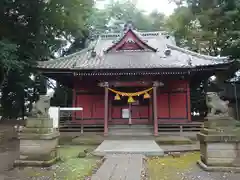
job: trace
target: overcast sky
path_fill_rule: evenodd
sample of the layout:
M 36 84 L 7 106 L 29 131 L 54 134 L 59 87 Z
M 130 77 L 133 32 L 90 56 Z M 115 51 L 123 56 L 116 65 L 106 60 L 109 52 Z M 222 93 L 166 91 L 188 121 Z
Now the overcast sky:
M 169 14 L 173 13 L 175 6 L 176 8 L 175 4 L 171 3 L 169 3 L 169 0 L 138 0 L 138 6 L 139 8 L 144 10 L 148 12 L 150 12 L 154 10 L 158 10 L 160 12 L 164 13 L 166 15 L 171 15 Z
M 165 14 L 166 15 L 170 15 L 174 10 L 175 7 L 176 9 L 176 5 L 172 3 L 169 3 L 169 0 L 131 0 L 137 2 L 137 6 L 138 8 L 143 10 L 147 12 L 150 12 L 154 10 L 158 10 L 160 12 Z M 104 3 L 105 4 L 109 1 L 107 0 L 95 0 L 97 1 L 96 4 L 97 7 L 102 8 L 104 7 Z

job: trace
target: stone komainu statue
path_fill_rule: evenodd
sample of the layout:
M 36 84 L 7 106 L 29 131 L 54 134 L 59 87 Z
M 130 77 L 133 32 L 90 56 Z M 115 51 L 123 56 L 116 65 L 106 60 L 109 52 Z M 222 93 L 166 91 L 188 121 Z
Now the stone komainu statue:
M 229 114 L 228 115 L 229 109 L 228 107 L 229 101 L 224 101 L 221 99 L 220 98 L 216 92 L 207 92 L 206 97 L 206 104 L 208 108 L 208 115 L 206 116 L 210 117 L 208 116 L 213 116 L 217 115 L 218 112 L 218 115 L 226 116 L 230 115 Z
M 41 95 L 39 96 L 39 100 L 33 103 L 32 111 L 30 113 L 31 116 L 40 117 L 44 117 L 48 116 L 48 114 L 50 106 L 50 101 L 53 96 L 54 93 L 51 93 L 47 95 Z

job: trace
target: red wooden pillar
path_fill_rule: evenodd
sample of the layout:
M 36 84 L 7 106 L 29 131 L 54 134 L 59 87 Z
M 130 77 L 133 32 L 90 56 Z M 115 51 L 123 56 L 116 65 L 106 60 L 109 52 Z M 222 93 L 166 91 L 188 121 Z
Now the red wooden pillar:
M 104 102 L 104 136 L 107 136 L 108 134 L 108 103 L 109 105 L 108 96 L 109 95 L 108 88 L 108 84 L 106 81 L 104 84 L 105 91 Z
M 149 105 L 148 110 L 149 118 L 148 122 L 149 124 L 153 124 L 153 105 L 152 98 L 149 98 Z
M 190 87 L 189 83 L 190 83 L 188 80 L 187 85 L 187 103 L 186 101 L 187 105 L 188 110 L 187 108 L 188 116 L 188 121 L 191 121 L 191 102 L 190 97 L 191 99 L 190 94 Z
M 77 107 L 77 97 L 75 87 L 73 89 L 73 96 L 72 107 Z M 75 111 L 73 112 L 72 113 L 72 121 L 76 121 L 76 111 Z M 82 118 L 83 118 L 83 117 L 82 116 Z
M 158 82 L 154 82 L 153 85 L 153 112 L 154 128 L 154 136 L 158 136 L 158 119 L 157 115 L 158 117 L 157 106 L 157 88 L 159 84 Z
M 112 122 L 112 104 L 111 97 L 108 97 L 109 101 L 108 102 L 108 107 L 109 105 L 108 110 L 108 122 Z

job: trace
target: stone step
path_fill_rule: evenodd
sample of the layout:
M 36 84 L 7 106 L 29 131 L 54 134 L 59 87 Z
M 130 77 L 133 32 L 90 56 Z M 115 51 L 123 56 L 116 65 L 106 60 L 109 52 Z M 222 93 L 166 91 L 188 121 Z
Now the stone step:
M 134 132 L 136 133 L 130 132 L 125 133 L 121 132 L 111 132 L 107 133 L 110 135 L 121 136 L 150 136 L 154 134 L 151 132 L 147 132 L 139 133 L 141 132 L 138 133 Z
M 153 129 L 153 126 L 151 125 L 110 125 L 109 128 L 112 129 Z
M 122 129 L 113 128 L 109 128 L 109 131 L 113 131 L 126 132 L 146 132 L 144 131 L 150 132 L 154 130 L 152 129 L 147 128 L 143 129 L 144 128 L 140 129 L 135 128 L 133 129 L 129 129 L 131 128 L 127 129 L 121 128 Z
M 109 136 L 105 137 L 105 140 L 127 140 L 125 139 L 130 140 L 154 140 L 154 138 L 153 134 L 147 135 L 141 135 L 143 134 L 139 135 L 130 135 L 126 134 L 122 135 L 118 135 L 110 134 Z
M 109 135 L 113 135 L 128 136 L 149 136 L 153 134 L 153 127 L 149 125 L 112 125 L 110 126 L 109 127 Z
M 147 130 L 138 131 L 130 130 L 126 131 L 128 130 L 110 130 L 109 133 L 109 135 L 118 135 L 133 136 L 146 136 L 146 135 L 148 136 L 153 135 L 153 131 Z
M 111 154 L 142 154 L 148 156 L 162 156 L 164 155 L 164 151 L 158 146 L 154 140 L 128 140 L 124 139 L 126 140 L 104 140 L 102 144 L 97 147 L 93 153 L 94 155 L 103 156 Z

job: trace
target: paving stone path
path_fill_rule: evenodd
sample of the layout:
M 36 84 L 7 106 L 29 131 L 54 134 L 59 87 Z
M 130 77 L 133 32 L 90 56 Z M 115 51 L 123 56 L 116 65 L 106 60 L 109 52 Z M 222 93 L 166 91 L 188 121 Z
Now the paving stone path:
M 124 155 L 120 154 L 122 155 L 108 155 L 105 157 L 105 161 L 95 174 L 92 176 L 91 180 L 140 180 L 142 171 L 144 169 L 143 160 L 144 156 L 140 154 L 128 154 Z

